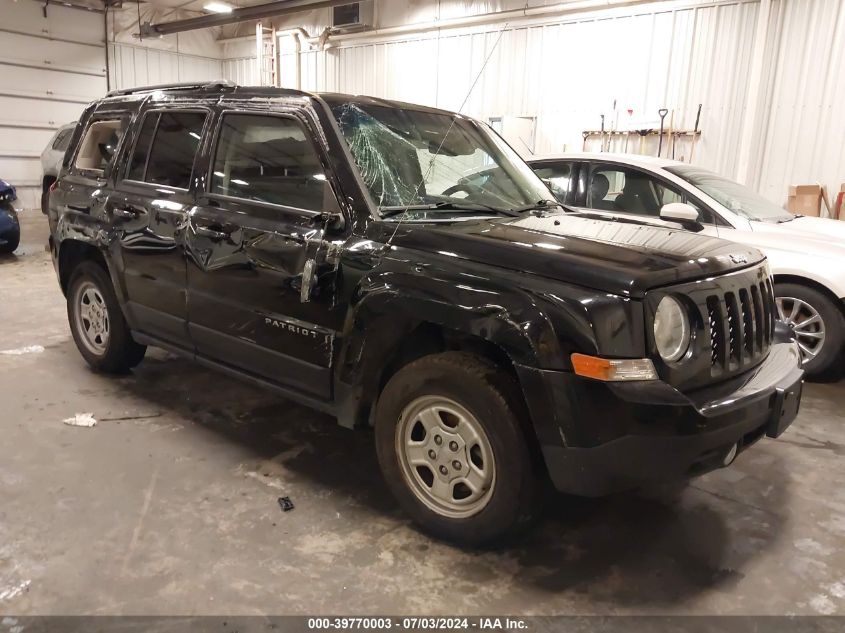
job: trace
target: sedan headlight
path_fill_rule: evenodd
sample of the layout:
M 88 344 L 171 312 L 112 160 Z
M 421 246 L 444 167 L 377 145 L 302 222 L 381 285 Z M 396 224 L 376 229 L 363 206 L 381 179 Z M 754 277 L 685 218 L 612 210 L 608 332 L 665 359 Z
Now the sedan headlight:
M 678 360 L 687 352 L 690 342 L 690 324 L 685 310 L 679 300 L 666 295 L 659 303 L 654 319 L 653 327 L 655 343 L 660 356 L 666 361 L 673 362 Z

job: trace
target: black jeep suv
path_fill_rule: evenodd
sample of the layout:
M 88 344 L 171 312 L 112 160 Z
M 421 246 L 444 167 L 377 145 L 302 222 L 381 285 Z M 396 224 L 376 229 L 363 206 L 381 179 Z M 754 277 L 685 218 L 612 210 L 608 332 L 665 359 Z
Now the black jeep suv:
M 387 483 L 410 516 L 436 535 L 476 544 L 502 536 L 525 524 L 536 508 L 541 479 L 549 477 L 559 491 L 595 496 L 657 480 L 687 477 L 726 464 L 763 435 L 778 436 L 797 414 L 802 382 L 799 354 L 787 331 L 776 322 L 768 264 L 758 250 L 680 230 L 596 218 L 561 207 L 531 169 L 488 127 L 459 114 L 381 99 L 218 84 L 161 86 L 113 93 L 87 107 L 76 128 L 50 203 L 50 243 L 75 342 L 86 361 L 97 370 L 122 373 L 142 361 L 147 344 L 163 347 L 336 416 L 344 427 L 374 427 L 377 455 Z M 485 166 L 495 167 L 496 176 L 477 186 L 462 181 L 462 175 Z

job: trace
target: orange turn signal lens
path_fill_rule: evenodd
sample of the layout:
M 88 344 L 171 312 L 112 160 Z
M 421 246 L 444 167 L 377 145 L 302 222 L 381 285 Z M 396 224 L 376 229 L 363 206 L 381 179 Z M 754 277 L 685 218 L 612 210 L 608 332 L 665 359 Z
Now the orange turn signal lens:
M 571 358 L 574 372 L 578 375 L 604 381 L 623 381 L 654 380 L 658 377 L 651 359 L 608 359 L 576 353 L 572 353 Z

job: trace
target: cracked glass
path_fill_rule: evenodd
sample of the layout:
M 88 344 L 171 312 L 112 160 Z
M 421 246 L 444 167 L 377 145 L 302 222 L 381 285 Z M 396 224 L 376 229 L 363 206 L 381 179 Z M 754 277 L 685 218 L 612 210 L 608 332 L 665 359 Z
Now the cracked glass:
M 512 215 L 518 209 L 552 197 L 547 188 L 517 154 L 493 132 L 467 118 L 437 111 L 349 102 L 332 104 L 332 110 L 365 184 L 383 216 L 396 212 L 436 212 L 440 215 L 468 211 L 486 214 L 497 213 Z M 477 178 L 482 171 L 484 179 Z

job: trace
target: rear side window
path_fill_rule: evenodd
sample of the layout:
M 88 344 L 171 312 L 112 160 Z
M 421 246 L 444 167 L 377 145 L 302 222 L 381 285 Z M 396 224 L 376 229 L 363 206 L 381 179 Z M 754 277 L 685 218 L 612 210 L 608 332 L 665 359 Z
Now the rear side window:
M 78 169 L 99 172 L 103 172 L 110 162 L 125 131 L 126 120 L 117 119 L 111 120 L 100 119 L 94 121 L 88 126 L 79 148 L 74 165 Z
M 69 144 L 70 138 L 73 132 L 73 128 L 69 128 L 60 131 L 57 135 L 52 145 L 52 150 L 65 151 Z
M 224 115 L 218 140 L 210 186 L 211 193 L 314 211 L 322 210 L 325 175 L 316 152 L 302 126 L 292 118 L 264 115 L 240 114 Z
M 195 156 L 200 142 L 206 114 L 197 112 L 153 112 L 145 115 L 132 155 L 127 176 L 130 179 L 185 189 L 189 188 Z

